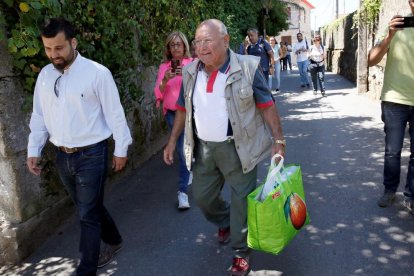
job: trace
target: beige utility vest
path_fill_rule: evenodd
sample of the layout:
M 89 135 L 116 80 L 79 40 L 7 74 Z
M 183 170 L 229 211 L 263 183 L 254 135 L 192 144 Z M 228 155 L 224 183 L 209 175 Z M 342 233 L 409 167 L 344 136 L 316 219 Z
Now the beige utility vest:
M 260 111 L 257 107 L 254 99 L 252 86 L 255 74 L 261 58 L 248 55 L 239 55 L 230 50 L 230 69 L 225 90 L 226 101 L 229 118 L 233 131 L 235 146 L 243 168 L 243 173 L 249 173 L 262 160 L 270 153 L 271 144 L 270 133 L 268 130 Z M 185 100 L 186 115 L 185 124 L 184 151 L 187 167 L 190 171 L 193 159 L 194 145 L 193 109 L 192 100 L 199 62 L 198 60 L 184 67 L 183 72 L 183 84 Z

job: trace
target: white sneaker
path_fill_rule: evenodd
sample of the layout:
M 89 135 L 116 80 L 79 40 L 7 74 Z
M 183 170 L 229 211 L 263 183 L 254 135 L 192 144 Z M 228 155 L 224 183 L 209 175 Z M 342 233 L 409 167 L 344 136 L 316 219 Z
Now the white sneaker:
M 188 198 L 187 194 L 182 192 L 179 192 L 177 193 L 178 197 L 178 209 L 186 209 L 190 208 L 189 201 L 188 203 Z
M 191 185 L 192 183 L 193 178 L 193 174 L 191 171 L 189 177 L 188 185 Z

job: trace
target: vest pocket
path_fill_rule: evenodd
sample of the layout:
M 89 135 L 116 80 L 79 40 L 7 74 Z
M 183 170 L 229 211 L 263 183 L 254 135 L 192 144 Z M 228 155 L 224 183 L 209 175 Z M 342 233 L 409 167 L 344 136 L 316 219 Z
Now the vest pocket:
M 240 112 L 245 112 L 251 108 L 254 107 L 254 103 L 253 90 L 250 85 L 245 87 L 242 87 L 239 91 L 238 104 Z

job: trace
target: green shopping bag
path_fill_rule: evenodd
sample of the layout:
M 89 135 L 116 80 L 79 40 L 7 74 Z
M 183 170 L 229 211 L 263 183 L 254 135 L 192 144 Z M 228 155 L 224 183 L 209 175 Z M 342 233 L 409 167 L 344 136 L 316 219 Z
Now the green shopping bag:
M 294 164 L 283 167 L 283 157 L 277 155 L 273 157 L 267 178 L 265 183 L 254 190 L 248 197 L 248 246 L 253 249 L 273 254 L 279 254 L 289 243 L 293 239 L 300 229 L 307 225 L 310 221 L 305 202 L 305 196 L 302 181 L 301 167 Z M 274 161 L 276 157 L 281 157 L 281 162 L 276 166 Z

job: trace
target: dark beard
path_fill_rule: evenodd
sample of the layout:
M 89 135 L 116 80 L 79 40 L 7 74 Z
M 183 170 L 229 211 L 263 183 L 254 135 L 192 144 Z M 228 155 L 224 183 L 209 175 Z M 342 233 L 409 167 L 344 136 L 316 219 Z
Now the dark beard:
M 62 71 L 69 65 L 73 62 L 75 55 L 72 47 L 71 51 L 71 55 L 67 58 L 69 59 L 62 58 L 60 58 L 64 60 L 63 61 L 62 63 L 55 64 L 53 60 L 51 58 L 50 60 L 54 67 L 58 70 Z

